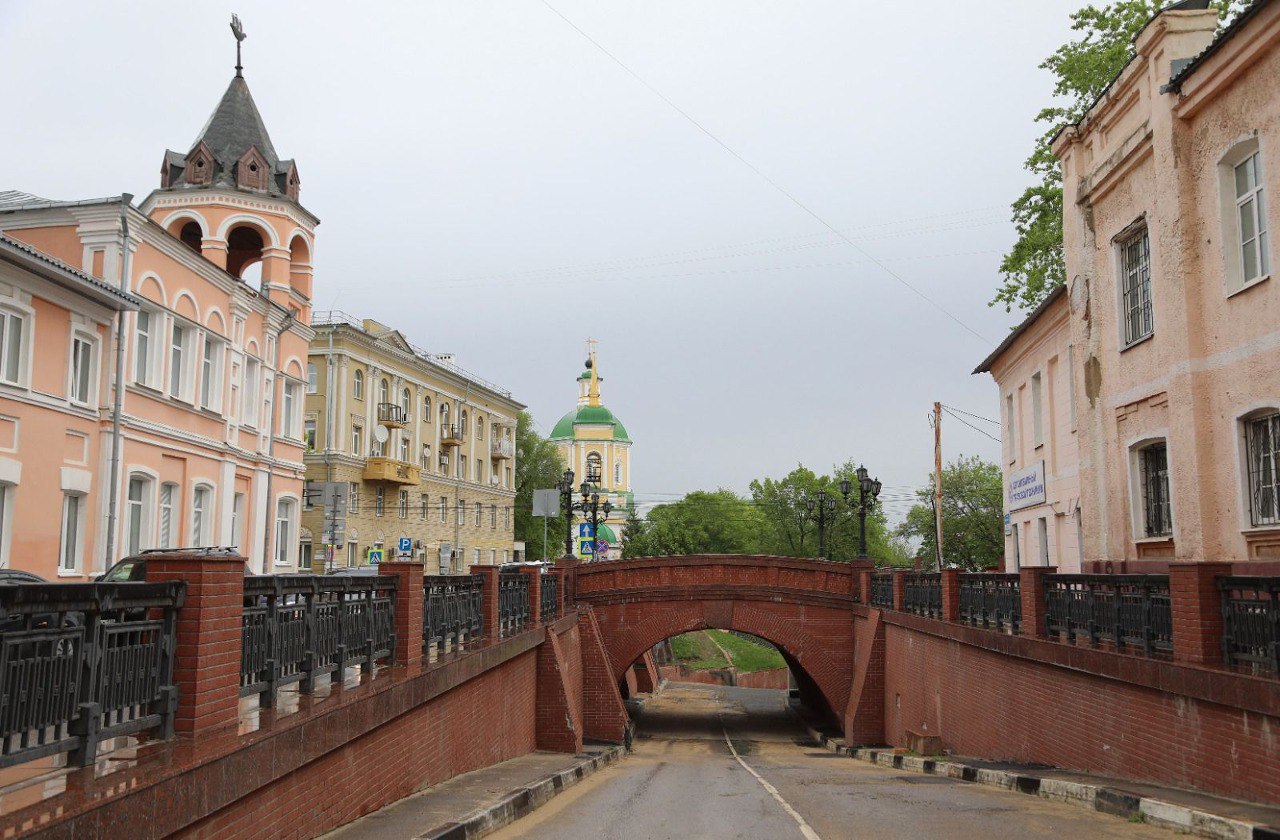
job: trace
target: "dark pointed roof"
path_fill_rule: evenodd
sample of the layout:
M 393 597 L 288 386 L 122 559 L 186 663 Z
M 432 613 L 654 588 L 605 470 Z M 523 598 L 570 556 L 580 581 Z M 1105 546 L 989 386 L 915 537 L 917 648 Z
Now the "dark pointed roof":
M 292 159 L 280 160 L 245 79 L 238 73 L 231 82 L 201 131 L 186 154 L 166 149 L 161 185 L 167 189 L 203 185 L 238 188 L 237 165 L 251 148 L 255 148 L 266 159 L 268 175 L 265 193 L 296 198 L 296 187 L 291 193 L 288 182 L 289 172 L 295 167 Z M 186 178 L 187 161 L 203 143 L 213 157 L 214 166 L 211 179 L 199 184 L 189 183 Z

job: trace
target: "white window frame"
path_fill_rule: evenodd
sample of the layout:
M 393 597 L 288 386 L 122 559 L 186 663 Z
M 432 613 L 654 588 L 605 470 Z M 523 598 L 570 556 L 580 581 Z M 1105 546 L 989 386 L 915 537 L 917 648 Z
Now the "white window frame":
M 409 501 L 409 494 L 407 489 L 401 488 L 398 495 L 398 513 L 400 519 L 408 519 Z
M 223 371 L 223 360 L 226 354 L 226 344 L 213 333 L 205 332 L 201 342 L 201 359 L 199 404 L 201 408 L 211 411 L 218 412 L 222 409 Z
M 70 339 L 70 347 L 68 371 L 67 398 L 71 404 L 88 408 L 96 404 L 98 379 L 98 335 L 79 329 L 72 329 Z M 79 387 L 83 385 L 83 397 Z
M 180 520 L 180 500 L 181 494 L 180 485 L 173 482 L 164 482 L 159 487 L 157 507 L 157 548 L 178 548 L 178 536 L 176 526 Z M 233 517 L 233 536 L 235 522 Z
M 1255 135 L 1235 144 L 1219 161 L 1220 209 L 1222 231 L 1225 293 L 1231 296 L 1266 280 L 1271 274 L 1272 232 L 1268 224 L 1265 177 L 1259 138 Z M 1246 279 L 1243 258 L 1244 246 L 1241 224 L 1241 212 L 1251 200 L 1253 204 L 1257 261 L 1257 274 Z M 1255 162 L 1258 174 L 1254 187 L 1243 195 L 1238 195 L 1236 169 L 1250 161 Z
M 447 509 L 448 511 L 447 497 L 443 495 L 439 497 L 439 522 L 443 523 L 447 522 Z
M 0 569 L 10 568 L 10 550 L 12 530 L 13 510 L 16 502 L 17 484 L 12 482 L 0 481 Z
M 352 427 L 351 446 L 353 455 L 358 458 L 363 458 L 368 455 L 363 450 L 364 446 L 363 435 L 363 426 L 353 423 Z
M 244 509 L 246 502 L 246 494 L 241 492 L 233 492 L 231 518 L 231 530 L 230 545 L 239 548 L 241 543 L 244 515 Z
M 152 512 L 155 508 L 156 500 L 154 475 L 135 471 L 128 474 L 125 484 L 124 505 L 124 537 L 123 541 L 124 556 L 134 556 L 147 549 L 155 547 L 153 539 L 154 527 Z M 136 501 L 131 497 L 135 481 L 140 485 L 140 496 Z M 133 536 L 133 521 L 136 514 L 138 528 L 136 545 Z
M 195 403 L 195 356 L 196 338 L 199 330 L 179 317 L 173 317 L 168 335 L 169 339 L 166 349 L 168 367 L 166 383 L 168 395 L 172 398 L 191 404 Z M 177 364 L 175 369 L 175 351 Z
M 277 498 L 274 520 L 273 539 L 273 563 L 277 568 L 293 566 L 296 562 L 295 556 L 296 544 L 300 541 L 294 537 L 298 533 L 297 522 L 298 516 L 296 499 L 291 496 L 281 496 Z
M 241 389 L 242 402 L 241 407 L 241 421 L 243 425 L 256 429 L 259 425 L 261 413 L 261 401 L 260 396 L 263 384 L 262 363 L 258 358 L 246 355 L 243 367 L 243 385 Z
M 58 562 L 58 576 L 79 576 L 83 567 L 84 531 L 88 495 L 64 490 L 61 523 Z M 73 498 L 75 510 L 71 510 Z M 69 536 L 73 543 L 68 545 Z M 74 516 L 75 522 L 69 521 Z
M 301 440 L 301 429 L 303 390 L 303 382 L 282 376 L 280 424 L 279 435 L 294 440 Z
M 1011 392 L 1005 397 L 1006 431 L 1005 437 L 1008 445 L 1007 462 L 1011 465 L 1016 463 L 1018 450 L 1017 445 L 1017 419 L 1016 414 L 1017 402 L 1015 393 Z
M 30 346 L 35 327 L 34 310 L 24 306 L 19 308 L 12 300 L 7 300 L 0 307 L 0 384 L 24 388 L 29 387 L 30 378 L 31 354 Z M 15 338 L 14 323 L 18 324 Z
M 318 394 L 318 368 L 314 362 L 307 362 L 307 379 L 306 394 Z
M 1033 439 L 1033 447 L 1038 448 L 1044 445 L 1045 440 L 1044 431 L 1044 400 L 1045 392 L 1043 371 L 1036 371 L 1031 378 L 1032 423 Z
M 353 373 L 352 388 L 353 399 L 363 401 L 364 397 L 365 376 L 363 371 L 357 368 Z
M 399 445 L 399 460 L 404 463 L 411 463 L 410 450 L 410 441 L 407 432 L 402 432 L 400 436 Z
M 303 419 L 302 441 L 306 450 L 311 451 L 316 451 L 318 436 L 318 423 L 317 419 L 313 417 Z
M 192 545 L 198 547 L 206 547 L 213 544 L 213 529 L 216 501 L 215 485 L 202 481 L 193 485 L 192 496 L 190 526 L 190 537 Z
M 132 374 L 131 379 L 135 384 L 157 390 L 162 388 L 163 360 L 159 354 L 162 349 L 162 342 L 158 341 L 159 333 L 164 331 L 158 328 L 164 324 L 164 316 L 162 312 L 150 307 L 144 307 L 134 314 Z M 146 330 L 142 329 L 141 320 L 145 314 L 147 325 Z M 144 370 L 139 370 L 139 365 L 143 366 Z M 142 339 L 145 335 L 145 347 Z

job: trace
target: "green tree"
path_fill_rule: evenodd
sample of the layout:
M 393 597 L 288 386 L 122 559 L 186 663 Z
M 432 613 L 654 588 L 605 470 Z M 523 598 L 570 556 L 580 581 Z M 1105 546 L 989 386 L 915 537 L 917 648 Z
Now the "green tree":
M 1164 0 L 1121 0 L 1100 6 L 1090 4 L 1070 16 L 1077 37 L 1060 47 L 1039 66 L 1053 75 L 1055 104 L 1040 111 L 1035 120 L 1046 127 L 1023 166 L 1037 178 L 1010 207 L 1017 238 L 1011 250 L 1002 258 L 1000 269 L 1004 279 L 990 305 L 1003 304 L 1007 312 L 1016 307 L 1029 312 L 1065 280 L 1062 229 L 1063 214 L 1061 169 L 1049 146 L 1061 127 L 1078 121 L 1116 75 L 1120 73 L 1134 55 L 1133 38 L 1164 4 Z M 1244 0 L 1211 0 L 1223 18 L 1240 10 Z
M 676 502 L 657 506 L 650 511 L 646 519 L 635 528 L 629 523 L 623 551 L 625 557 L 706 554 L 731 554 L 754 553 L 759 542 L 762 520 L 752 504 L 731 491 L 721 489 L 713 491 L 695 491 Z
M 537 433 L 532 416 L 528 412 L 522 411 L 517 414 L 516 441 L 514 539 L 525 543 L 527 557 L 531 559 L 556 558 L 563 554 L 563 537 L 565 529 L 564 512 L 546 522 L 547 541 L 544 547 L 542 518 L 532 516 L 533 490 L 554 488 L 561 479 L 564 468 L 564 462 L 559 451 L 551 441 Z
M 1003 519 L 1003 481 L 999 466 L 975 456 L 967 458 L 963 455 L 943 468 L 942 480 L 943 544 L 945 562 L 969 571 L 1001 566 L 1004 552 Z M 936 532 L 932 489 L 916 491 L 920 502 L 912 507 L 898 530 L 899 535 L 920 542 L 920 555 L 930 561 L 936 557 Z

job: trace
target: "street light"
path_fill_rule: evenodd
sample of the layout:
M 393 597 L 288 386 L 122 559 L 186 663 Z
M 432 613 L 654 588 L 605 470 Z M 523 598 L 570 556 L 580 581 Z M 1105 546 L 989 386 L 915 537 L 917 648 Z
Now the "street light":
M 561 495 L 562 506 L 565 512 L 566 521 L 565 556 L 572 556 L 573 494 L 573 484 L 575 476 L 573 470 L 567 469 L 564 473 L 561 481 L 557 487 Z
M 816 508 L 817 518 L 819 541 L 819 559 L 825 559 L 825 530 L 827 519 L 833 517 L 836 505 L 836 500 L 827 494 L 826 489 L 819 489 L 817 500 L 806 498 L 805 507 L 812 519 Z
M 866 530 L 866 519 L 867 511 L 873 507 L 882 487 L 881 482 L 877 479 L 870 478 L 865 466 L 860 465 L 856 472 L 858 483 L 859 543 L 858 559 L 865 559 L 867 555 Z M 847 504 L 853 488 L 852 483 L 848 478 L 841 482 L 840 488 Z
M 589 518 L 592 524 L 593 558 L 598 554 L 597 548 L 599 539 L 599 525 L 603 511 L 605 521 L 615 507 L 607 498 L 602 504 L 600 500 L 600 494 L 593 491 L 590 483 L 584 482 L 580 489 L 582 494 L 582 501 L 575 508 L 582 511 L 584 518 Z

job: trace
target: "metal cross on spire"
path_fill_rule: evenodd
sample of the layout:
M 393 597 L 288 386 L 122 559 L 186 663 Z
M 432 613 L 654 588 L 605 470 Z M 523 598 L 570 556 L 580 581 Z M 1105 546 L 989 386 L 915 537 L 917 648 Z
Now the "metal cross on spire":
M 230 26 L 237 43 L 237 56 L 235 68 L 237 77 L 242 77 L 241 48 L 241 44 L 247 36 L 238 15 L 233 13 Z

